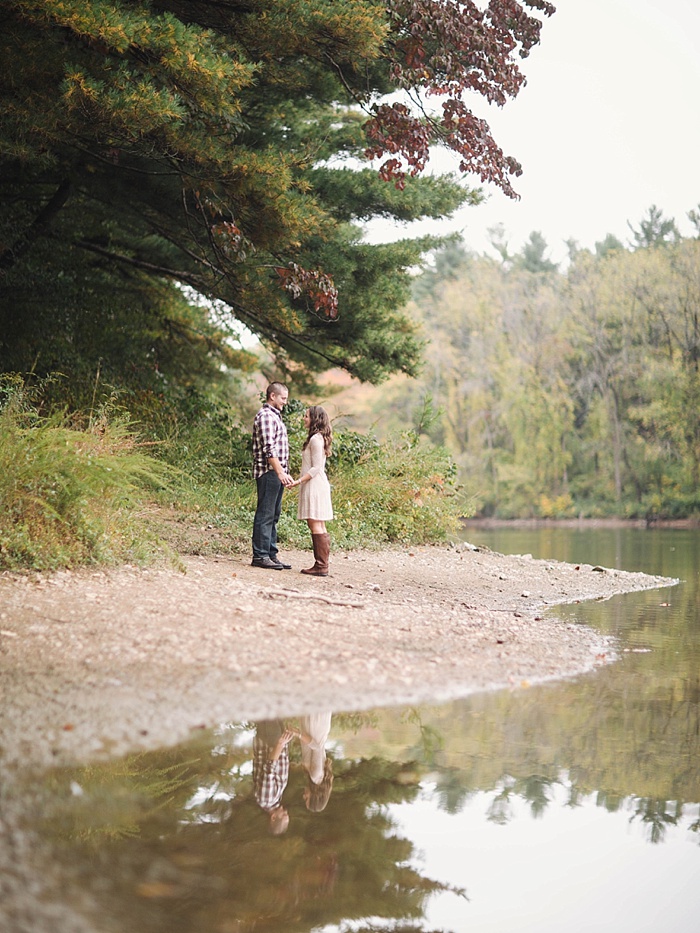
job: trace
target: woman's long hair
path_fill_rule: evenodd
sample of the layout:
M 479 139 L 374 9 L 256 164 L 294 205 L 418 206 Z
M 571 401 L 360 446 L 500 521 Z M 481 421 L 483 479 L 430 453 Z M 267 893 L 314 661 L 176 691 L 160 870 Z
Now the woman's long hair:
M 323 407 L 319 406 L 311 406 L 307 409 L 309 416 L 309 422 L 308 435 L 301 449 L 305 449 L 314 434 L 319 434 L 323 437 L 324 451 L 325 455 L 329 456 L 331 452 L 332 442 L 332 427 L 327 413 Z
M 305 805 L 310 812 L 320 812 L 326 808 L 331 792 L 334 780 L 332 760 L 327 756 L 324 766 L 324 772 L 322 780 L 319 784 L 315 784 L 307 773 L 307 785 L 309 792 L 308 798 Z

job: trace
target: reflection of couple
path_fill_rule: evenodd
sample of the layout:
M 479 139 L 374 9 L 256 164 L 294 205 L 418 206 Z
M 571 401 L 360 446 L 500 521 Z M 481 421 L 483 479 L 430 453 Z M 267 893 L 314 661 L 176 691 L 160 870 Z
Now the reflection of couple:
M 331 450 L 332 432 L 330 421 L 325 410 L 319 406 L 312 406 L 304 413 L 304 423 L 308 433 L 302 449 L 302 468 L 300 478 L 295 481 L 289 473 L 289 445 L 286 427 L 282 419 L 281 413 L 288 400 L 288 388 L 281 383 L 273 382 L 267 388 L 265 403 L 256 416 L 253 425 L 253 472 L 257 488 L 257 505 L 253 524 L 252 547 L 253 553 L 252 566 L 270 570 L 280 570 L 292 568 L 278 558 L 277 527 L 280 516 L 284 488 L 299 487 L 298 518 L 307 522 L 312 538 L 315 561 L 313 567 L 300 571 L 305 574 L 324 577 L 328 575 L 330 540 L 325 523 L 333 518 L 330 486 L 325 470 L 326 459 Z
M 256 734 L 253 744 L 253 781 L 255 798 L 258 804 L 269 816 L 269 829 L 275 835 L 284 833 L 289 826 L 289 814 L 281 799 L 288 783 L 290 765 L 289 744 L 296 737 L 300 740 L 302 764 L 307 776 L 307 785 L 303 795 L 308 811 L 319 812 L 324 809 L 329 799 L 333 781 L 332 762 L 326 757 L 325 746 L 331 725 L 331 712 L 325 712 L 301 717 L 301 729 L 289 728 L 280 720 L 261 721 L 256 724 Z

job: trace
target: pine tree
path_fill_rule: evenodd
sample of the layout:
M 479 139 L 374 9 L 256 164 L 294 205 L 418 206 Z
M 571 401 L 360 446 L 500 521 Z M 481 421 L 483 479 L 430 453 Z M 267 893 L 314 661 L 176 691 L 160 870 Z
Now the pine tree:
M 407 297 L 411 270 L 434 241 L 422 240 L 372 247 L 362 242 L 360 223 L 372 217 L 443 217 L 476 194 L 453 178 L 420 178 L 431 145 L 440 143 L 460 152 L 463 169 L 514 193 L 508 177 L 520 170 L 493 142 L 486 126 L 466 110 L 461 93 L 469 88 L 502 105 L 524 82 L 516 62 L 538 41 L 540 21 L 524 8 L 553 12 L 546 2 L 493 2 L 482 12 L 473 4 L 426 0 L 245 0 L 141 0 L 4 0 L 1 38 L 0 127 L 0 368 L 43 366 L 47 339 L 72 338 L 81 319 L 99 335 L 116 305 L 131 304 L 137 319 L 153 285 L 179 305 L 182 284 L 224 307 L 230 318 L 248 326 L 274 354 L 280 370 L 316 372 L 338 365 L 363 379 L 377 381 L 392 371 L 416 372 L 421 342 L 400 309 Z M 381 94 L 403 89 L 410 103 L 382 103 Z M 438 117 L 424 105 L 431 94 L 444 100 Z M 387 156 L 377 174 L 365 160 Z M 96 357 L 99 351 L 86 340 L 80 354 Z

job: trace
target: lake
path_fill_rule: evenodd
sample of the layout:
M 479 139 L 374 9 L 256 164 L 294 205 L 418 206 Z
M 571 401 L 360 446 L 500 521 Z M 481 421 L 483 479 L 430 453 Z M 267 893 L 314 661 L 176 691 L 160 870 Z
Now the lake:
M 615 933 L 686 933 L 700 928 L 700 532 L 693 530 L 541 527 L 485 529 L 473 526 L 464 531 L 468 541 L 500 551 L 677 577 L 679 586 L 553 609 L 555 615 L 594 626 L 618 641 L 619 659 L 587 675 L 557 683 L 473 696 L 451 704 L 400 709 L 326 710 L 307 722 L 291 713 L 283 723 L 227 723 L 180 747 L 87 767 L 54 771 L 40 780 L 37 811 L 43 851 L 36 858 L 57 872 L 61 898 L 78 910 L 94 930 L 142 933 L 434 933 L 556 933 L 594 930 Z M 287 831 L 273 835 L 281 807 L 286 812 Z M 279 753 L 285 727 L 296 732 Z

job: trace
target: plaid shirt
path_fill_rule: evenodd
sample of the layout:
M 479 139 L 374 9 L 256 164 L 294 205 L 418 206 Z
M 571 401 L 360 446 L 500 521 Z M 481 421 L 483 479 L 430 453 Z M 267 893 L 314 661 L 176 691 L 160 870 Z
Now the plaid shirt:
M 278 806 L 288 782 L 290 761 L 288 747 L 284 746 L 276 762 L 269 759 L 274 749 L 257 736 L 253 744 L 253 779 L 255 799 L 261 808 L 268 811 Z
M 274 457 L 278 459 L 283 470 L 287 471 L 289 463 L 289 445 L 287 431 L 279 411 L 266 402 L 256 415 L 253 425 L 253 476 L 257 479 L 266 473 L 269 468 L 268 459 Z

